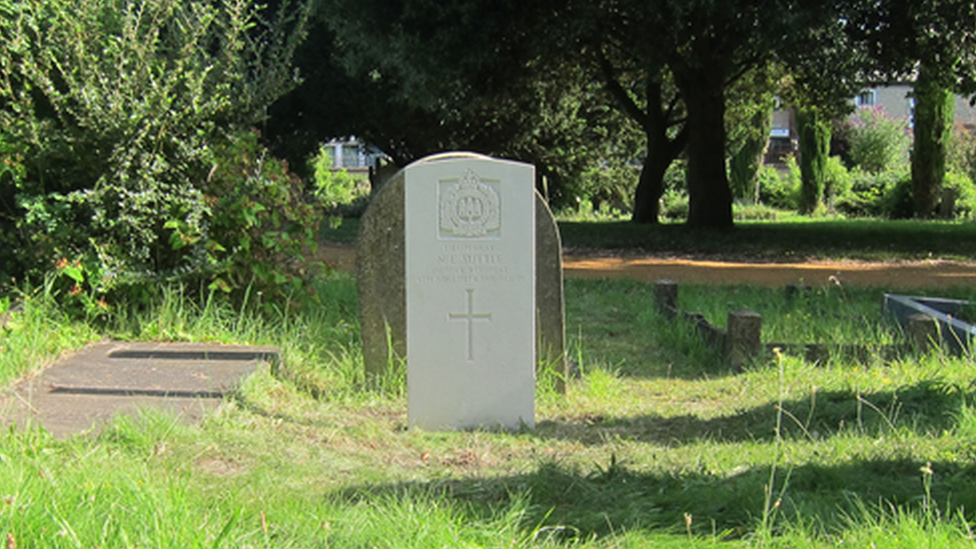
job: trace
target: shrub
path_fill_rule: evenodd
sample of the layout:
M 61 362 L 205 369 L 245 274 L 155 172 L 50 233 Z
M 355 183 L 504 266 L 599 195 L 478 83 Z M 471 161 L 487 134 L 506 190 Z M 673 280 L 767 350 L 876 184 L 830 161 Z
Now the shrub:
M 913 187 L 910 175 L 903 174 L 894 180 L 894 184 L 889 184 L 880 202 L 880 211 L 882 216 L 889 219 L 909 219 L 913 217 L 915 209 L 913 194 Z
M 836 210 L 850 217 L 880 217 L 899 218 L 912 217 L 911 179 L 906 166 L 901 170 L 872 174 L 859 169 L 849 172 L 850 191 L 838 196 L 835 200 Z
M 772 166 L 763 166 L 759 173 L 759 195 L 761 203 L 776 208 L 786 210 L 796 210 L 799 204 L 800 190 L 800 181 L 799 168 L 793 156 L 787 156 L 786 161 L 788 171 L 784 174 Z
M 733 203 L 733 218 L 737 221 L 775 221 L 779 219 L 783 216 L 783 211 L 764 204 L 754 204 L 747 200 L 744 201 L 738 200 Z
M 957 125 L 953 131 L 947 147 L 947 156 L 946 167 L 948 173 L 954 173 L 967 176 L 972 180 L 976 179 L 976 134 L 969 131 L 964 125 Z
M 283 162 L 268 156 L 267 152 L 258 142 L 256 133 L 242 134 L 216 147 L 212 175 L 203 186 L 205 200 L 210 206 L 210 230 L 196 236 L 203 238 L 199 246 L 208 251 L 207 261 L 210 267 L 206 279 L 214 287 L 228 292 L 247 288 L 275 297 L 279 294 L 293 294 L 300 291 L 311 291 L 308 253 L 314 254 L 321 214 L 319 209 L 305 201 L 302 182 L 298 177 L 288 172 Z M 175 230 L 170 237 L 174 247 L 178 247 L 187 237 Z
M 955 202 L 952 214 L 955 217 L 959 217 L 971 219 L 976 215 L 976 187 L 971 179 L 968 175 L 952 171 L 946 174 L 943 184 L 943 189 L 950 190 L 955 193 Z
M 608 208 L 628 212 L 632 211 L 634 194 L 640 175 L 640 167 L 615 159 L 588 166 L 581 176 L 581 183 L 577 188 L 579 201 L 590 201 L 597 210 Z
M 661 199 L 661 204 L 660 213 L 662 218 L 671 221 L 682 221 L 687 219 L 690 207 L 687 192 L 683 189 L 666 190 Z
M 849 134 L 850 157 L 855 166 L 868 173 L 880 173 L 894 168 L 896 164 L 907 162 L 910 137 L 906 121 L 888 118 L 880 108 L 859 108 L 852 121 Z
M 220 147 L 225 147 L 263 116 L 266 106 L 294 83 L 288 59 L 304 27 L 308 7 L 283 6 L 271 24 L 251 0 L 231 0 L 215 3 L 204 0 L 26 0 L 0 5 L 0 123 L 9 141 L 20 143 L 26 171 L 13 185 L 0 186 L 0 230 L 28 253 L 17 256 L 9 274 L 38 276 L 55 263 L 83 266 L 84 281 L 97 292 L 128 284 L 144 284 L 165 279 L 203 278 L 222 269 L 217 246 L 225 237 L 213 233 L 220 228 L 220 206 L 206 190 L 222 167 Z
M 672 221 L 679 221 L 687 219 L 689 208 L 689 198 L 687 194 L 687 170 L 686 161 L 680 159 L 673 162 L 666 171 L 663 180 L 664 191 L 660 203 L 660 214 L 664 219 Z
M 4 128 L 0 127 L 0 286 L 15 276 L 13 266 L 25 263 L 27 249 L 20 245 L 24 235 L 20 234 L 17 227 L 9 223 L 2 223 L 3 219 L 18 208 L 17 204 L 13 203 L 17 189 L 21 186 L 26 175 L 26 168 L 24 164 L 24 150 L 5 135 Z
M 670 191 L 684 191 L 687 187 L 687 164 L 685 160 L 680 159 L 674 161 L 668 168 L 665 173 L 664 178 L 663 185 L 665 192 Z
M 852 184 L 850 175 L 839 156 L 832 156 L 827 159 L 824 172 L 825 182 L 824 196 L 825 196 L 828 208 L 832 212 L 836 210 L 836 204 L 839 198 L 842 198 L 850 193 Z
M 342 217 L 360 217 L 365 210 L 370 192 L 369 182 L 354 177 L 344 169 L 334 170 L 331 156 L 327 147 L 323 144 L 308 162 L 313 176 L 313 194 L 324 206 L 327 214 Z

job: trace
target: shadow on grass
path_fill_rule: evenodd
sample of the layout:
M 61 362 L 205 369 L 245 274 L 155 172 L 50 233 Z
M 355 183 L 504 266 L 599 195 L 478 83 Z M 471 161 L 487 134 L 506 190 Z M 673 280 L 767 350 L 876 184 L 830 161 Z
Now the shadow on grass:
M 925 259 L 933 256 L 950 259 L 966 259 L 972 257 L 971 244 L 976 236 L 976 225 L 969 223 L 951 223 L 908 221 L 863 220 L 832 220 L 801 222 L 738 223 L 734 229 L 726 231 L 693 230 L 682 224 L 638 225 L 627 222 L 559 222 L 564 246 L 578 248 L 615 249 L 641 253 L 726 257 L 759 262 L 793 261 L 807 257 L 885 260 L 894 258 Z
M 339 501 L 372 502 L 386 498 L 402 501 L 429 499 L 457 503 L 464 510 L 466 521 L 484 520 L 508 506 L 519 503 L 525 506 L 520 526 L 524 531 L 555 533 L 558 540 L 600 538 L 634 530 L 657 530 L 677 534 L 685 530 L 686 513 L 692 517 L 694 531 L 700 535 L 737 538 L 754 531 L 764 511 L 764 487 L 770 482 L 769 466 L 751 467 L 723 477 L 703 470 L 680 473 L 652 473 L 636 471 L 610 457 L 609 464 L 586 471 L 552 462 L 541 464 L 535 471 L 507 477 L 455 479 L 356 487 L 338 494 Z M 927 464 L 909 459 L 854 460 L 846 464 L 829 466 L 805 465 L 777 472 L 776 496 L 783 498 L 777 512 L 783 517 L 816 520 L 824 531 L 836 531 L 849 525 L 843 515 L 854 511 L 856 503 L 875 505 L 882 501 L 896 505 L 920 506 L 926 493 L 920 469 Z M 955 508 L 973 509 L 976 504 L 976 468 L 949 463 L 934 463 L 930 497 L 944 511 L 948 502 Z
M 814 257 L 877 259 L 905 258 L 926 259 L 933 256 L 949 259 L 972 259 L 972 243 L 976 237 L 976 224 L 958 223 L 856 219 L 788 222 L 738 223 L 732 231 L 713 231 L 691 229 L 682 223 L 653 225 L 636 224 L 626 221 L 582 222 L 562 221 L 558 223 L 564 247 L 571 249 L 619 250 L 626 253 L 696 255 L 719 257 L 733 256 L 737 259 L 761 262 L 794 261 L 799 258 Z M 323 241 L 352 244 L 359 229 L 359 219 L 350 218 L 323 223 L 319 237 Z
M 937 433 L 955 426 L 954 416 L 965 403 L 974 401 L 974 396 L 957 387 L 938 382 L 926 381 L 899 390 L 857 394 L 851 391 L 821 391 L 783 402 L 783 437 L 821 439 L 846 429 L 855 429 L 871 435 L 906 429 L 917 434 Z M 693 443 L 705 440 L 728 442 L 754 441 L 758 442 L 771 441 L 775 436 L 778 403 L 772 402 L 741 411 L 733 415 L 704 419 L 692 414 L 669 417 L 650 415 L 634 417 L 615 417 L 588 415 L 540 421 L 536 429 L 539 436 L 598 446 L 618 439 L 670 446 Z

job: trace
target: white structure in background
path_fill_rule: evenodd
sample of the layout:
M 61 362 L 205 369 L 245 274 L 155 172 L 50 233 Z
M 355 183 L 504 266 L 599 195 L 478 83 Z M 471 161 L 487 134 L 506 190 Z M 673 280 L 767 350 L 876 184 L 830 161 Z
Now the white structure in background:
M 866 88 L 855 99 L 855 104 L 860 108 L 872 107 L 881 109 L 889 118 L 896 118 L 907 119 L 910 128 L 913 124 L 915 101 L 911 96 L 912 86 L 908 84 L 896 84 L 894 85 L 871 88 Z M 954 124 L 964 126 L 971 131 L 976 129 L 976 110 L 971 105 L 967 98 L 957 95 L 955 99 L 954 112 Z
M 910 128 L 913 124 L 914 108 L 914 98 L 910 96 L 913 86 L 909 83 L 866 88 L 852 100 L 856 108 L 876 108 L 882 110 L 887 117 L 906 119 Z M 777 99 L 773 117 L 769 146 L 767 151 L 766 162 L 781 162 L 784 155 L 798 152 L 798 133 L 795 114 L 792 108 L 783 104 Z M 964 126 L 970 131 L 976 130 L 976 111 L 967 98 L 957 95 L 955 99 L 954 121 L 956 125 Z
M 371 168 L 376 169 L 381 161 L 388 161 L 388 156 L 376 147 L 367 144 L 354 136 L 333 139 L 324 144 L 325 149 L 330 153 L 333 169 L 344 169 L 351 173 L 361 172 L 366 174 Z

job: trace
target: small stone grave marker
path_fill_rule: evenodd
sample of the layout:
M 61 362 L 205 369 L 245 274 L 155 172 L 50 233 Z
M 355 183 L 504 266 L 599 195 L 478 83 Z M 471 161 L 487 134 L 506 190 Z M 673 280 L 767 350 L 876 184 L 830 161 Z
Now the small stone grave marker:
M 561 261 L 557 230 L 545 204 L 541 204 L 534 187 L 534 168 L 530 165 L 465 153 L 451 153 L 420 160 L 399 172 L 373 200 L 363 219 L 357 246 L 357 266 L 365 363 L 369 376 L 383 375 L 406 359 L 409 424 L 432 430 L 503 426 L 509 428 L 533 425 L 536 362 L 557 372 L 558 389 L 564 388 L 565 364 Z

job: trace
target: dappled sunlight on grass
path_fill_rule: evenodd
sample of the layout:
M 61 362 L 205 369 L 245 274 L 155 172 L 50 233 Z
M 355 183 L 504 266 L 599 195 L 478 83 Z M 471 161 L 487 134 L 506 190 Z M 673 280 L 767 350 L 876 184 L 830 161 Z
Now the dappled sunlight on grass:
M 149 411 L 135 418 L 120 418 L 97 434 L 62 442 L 36 433 L 0 433 L 0 532 L 12 531 L 22 540 L 63 531 L 85 545 L 120 545 L 124 535 L 148 545 L 180 542 L 185 546 L 428 546 L 593 547 L 829 546 L 840 541 L 912 542 L 928 535 L 952 545 L 968 539 L 961 509 L 976 509 L 976 411 L 972 361 L 938 353 L 862 363 L 833 360 L 822 364 L 784 355 L 781 363 L 759 362 L 733 374 L 681 324 L 661 322 L 649 305 L 650 287 L 634 283 L 570 283 L 567 287 L 571 357 L 581 370 L 563 395 L 538 387 L 536 428 L 512 432 L 485 430 L 443 433 L 408 428 L 402 378 L 379 387 L 364 382 L 351 277 L 338 274 L 313 308 L 272 319 L 163 303 L 155 313 L 127 320 L 131 333 L 177 334 L 284 346 L 286 362 L 278 369 L 262 368 L 198 425 L 186 426 L 176 417 Z M 775 483 L 774 513 L 764 515 L 766 487 Z M 58 501 L 56 507 L 18 503 Z

